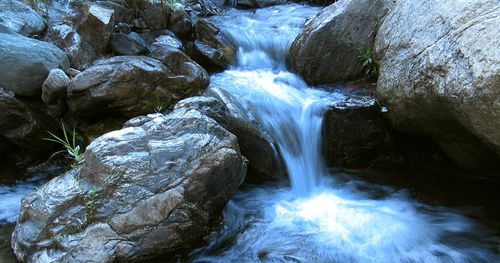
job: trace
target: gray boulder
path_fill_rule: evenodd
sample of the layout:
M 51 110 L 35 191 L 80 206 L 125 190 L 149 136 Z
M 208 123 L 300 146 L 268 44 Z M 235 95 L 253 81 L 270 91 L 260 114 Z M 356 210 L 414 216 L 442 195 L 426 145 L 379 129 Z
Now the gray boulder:
M 181 50 L 183 49 L 183 46 L 181 41 L 175 37 L 176 36 L 172 33 L 173 34 L 164 35 L 158 36 L 160 37 L 155 38 L 152 44 L 154 50 L 155 49 L 165 47 Z
M 12 239 L 12 246 L 18 259 L 25 262 L 97 262 L 134 261 L 164 253 L 171 253 L 188 248 L 209 233 L 211 222 L 219 217 L 226 202 L 242 183 L 246 169 L 246 162 L 240 153 L 236 137 L 209 118 L 197 111 L 177 110 L 167 116 L 160 115 L 140 126 L 126 128 L 106 134 L 93 141 L 86 149 L 84 165 L 57 177 L 25 197 L 22 202 L 21 211 Z
M 141 35 L 135 32 L 130 32 L 129 34 L 117 33 L 113 33 L 111 37 L 111 41 L 110 43 L 112 51 L 120 55 L 139 55 L 144 54 L 148 52 L 148 44 Z
M 246 115 L 241 113 L 233 106 L 225 104 L 220 98 L 198 96 L 185 99 L 176 104 L 175 109 L 195 109 L 212 118 L 229 131 L 236 135 L 243 155 L 249 160 L 246 181 L 253 183 L 260 183 L 268 181 L 275 181 L 280 178 L 281 162 L 276 150 L 273 145 L 273 140 L 259 129 L 256 123 L 250 121 Z M 233 107 L 231 111 L 229 107 Z M 140 119 L 135 120 L 140 122 Z
M 308 82 L 314 84 L 325 84 L 343 80 L 355 80 L 363 77 L 363 62 L 360 56 L 373 49 L 373 44 L 378 29 L 387 13 L 393 4 L 393 0 L 341 0 L 321 10 L 312 20 L 307 23 L 302 33 L 297 36 L 290 50 L 290 56 L 291 68 Z
M 67 91 L 67 88 L 70 82 L 70 80 L 66 73 L 60 69 L 54 69 L 49 72 L 48 78 L 44 82 L 42 88 L 42 101 L 47 104 L 55 104 L 59 101 L 65 99 Z
M 65 69 L 69 67 L 69 61 L 67 55 L 61 50 L 52 44 L 22 36 L 18 34 L 14 34 L 0 33 L 0 74 L 3 78 L 0 82 L 0 88 L 12 91 L 15 95 L 24 96 L 40 96 L 42 91 L 42 84 L 47 77 L 50 70 L 58 68 Z
M 93 46 L 88 42 L 84 39 L 70 26 L 64 24 L 50 27 L 47 33 L 44 38 L 45 41 L 52 43 L 57 46 L 64 51 L 67 55 L 71 63 L 71 67 L 81 70 L 88 68 L 97 58 L 99 54 Z
M 500 47 L 498 43 L 500 32 L 500 6 L 497 0 L 460 1 L 447 0 L 443 1 L 420 1 L 402 0 L 397 2 L 392 12 L 387 16 L 378 33 L 376 43 L 376 51 L 380 66 L 380 75 L 378 81 L 378 96 L 389 107 L 389 116 L 394 127 L 400 131 L 425 136 L 434 139 L 455 163 L 470 170 L 487 169 L 498 164 L 500 153 Z
M 208 84 L 208 74 L 196 64 L 176 59 L 172 60 L 174 64 L 164 64 L 159 60 L 143 56 L 118 56 L 96 62 L 96 64 L 75 77 L 68 88 L 68 95 L 67 102 L 69 111 L 78 116 L 90 119 L 101 119 L 108 115 L 130 117 L 153 112 L 158 107 L 168 108 L 181 99 L 201 93 Z M 169 63 L 168 59 L 162 61 Z
M 114 10 L 100 5 L 95 3 L 90 3 L 85 6 L 82 19 L 76 31 L 97 50 L 101 52 L 106 50 L 114 27 Z
M 27 36 L 36 35 L 40 34 L 44 31 L 46 27 L 44 19 L 36 12 L 31 8 L 25 4 L 19 1 L 15 0 L 2 0 L 0 3 L 0 24 L 1 24 L 9 28 L 14 32 Z

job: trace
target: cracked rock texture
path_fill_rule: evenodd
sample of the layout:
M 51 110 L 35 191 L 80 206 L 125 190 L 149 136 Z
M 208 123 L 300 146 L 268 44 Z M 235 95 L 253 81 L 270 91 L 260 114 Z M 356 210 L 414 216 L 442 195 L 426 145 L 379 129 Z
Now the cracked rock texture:
M 209 230 L 210 223 L 217 219 L 226 202 L 243 181 L 246 171 L 246 160 L 241 155 L 236 137 L 210 118 L 196 110 L 178 109 L 168 115 L 155 114 L 147 121 L 105 134 L 92 142 L 86 149 L 84 164 L 50 181 L 23 199 L 21 211 L 12 239 L 12 246 L 18 259 L 24 262 L 107 262 L 137 260 L 186 248 L 200 240 Z

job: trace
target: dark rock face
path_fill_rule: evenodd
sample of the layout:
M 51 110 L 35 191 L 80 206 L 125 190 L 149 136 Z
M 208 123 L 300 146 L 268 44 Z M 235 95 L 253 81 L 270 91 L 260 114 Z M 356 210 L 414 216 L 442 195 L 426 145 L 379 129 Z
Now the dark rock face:
M 44 39 L 46 41 L 52 43 L 64 51 L 67 55 L 70 61 L 72 67 L 81 70 L 88 68 L 97 58 L 99 54 L 91 44 L 84 39 L 70 26 L 62 24 L 50 27 Z
M 135 260 L 187 248 L 208 233 L 210 222 L 219 216 L 223 206 L 243 181 L 247 163 L 240 153 L 236 137 L 209 118 L 197 111 L 180 109 L 167 116 L 160 115 L 139 126 L 126 128 L 103 135 L 94 141 L 85 152 L 85 164 L 54 179 L 23 198 L 21 213 L 12 238 L 12 246 L 18 259 L 28 262 L 107 262 Z
M 85 8 L 83 13 L 83 17 L 78 27 L 77 32 L 97 50 L 101 52 L 106 50 L 113 30 L 114 24 L 114 10 L 94 3 L 89 3 Z
M 120 55 L 139 55 L 147 53 L 148 49 L 148 44 L 141 35 L 135 32 L 132 32 L 128 34 L 118 33 L 113 33 L 111 37 L 111 49 L 116 53 Z
M 446 153 L 457 165 L 470 170 L 487 170 L 498 166 L 500 154 L 500 66 L 500 47 L 497 40 L 500 33 L 500 12 L 497 1 L 484 0 L 459 2 L 455 1 L 404 1 L 397 1 L 393 11 L 386 18 L 379 31 L 375 45 L 380 67 L 377 95 L 389 107 L 389 118 L 397 131 L 428 137 L 437 142 Z
M 74 114 L 89 119 L 98 119 L 105 115 L 110 115 L 130 117 L 153 112 L 156 107 L 168 108 L 181 99 L 198 94 L 204 90 L 208 84 L 208 75 L 204 70 L 187 60 L 172 59 L 174 65 L 165 65 L 159 60 L 143 56 L 117 56 L 98 62 L 93 66 L 75 77 L 68 88 L 68 108 Z M 168 58 L 163 62 L 169 62 Z
M 174 10 L 170 15 L 170 24 L 169 29 L 174 32 L 177 36 L 184 40 L 189 40 L 193 38 L 194 30 L 194 25 L 193 21 L 191 17 L 186 11 L 182 10 Z
M 393 4 L 392 0 L 341 0 L 325 8 L 306 24 L 305 29 L 296 38 L 290 50 L 291 68 L 308 82 L 316 85 L 331 83 L 337 81 L 361 79 L 363 70 L 361 56 L 373 48 L 374 41 L 377 31 L 389 9 Z
M 388 125 L 382 115 L 380 107 L 377 103 L 374 95 L 364 94 L 358 95 L 348 95 L 347 99 L 333 105 L 325 114 L 323 126 L 323 134 L 325 153 L 328 166 L 332 167 L 353 168 L 370 168 L 374 166 L 380 167 L 393 162 L 395 155 L 395 145 Z
M 69 67 L 69 60 L 65 53 L 54 45 L 41 41 L 15 34 L 0 33 L 0 74 L 3 78 L 0 82 L 0 88 L 12 91 L 15 95 L 24 96 L 40 96 L 42 91 L 42 85 L 50 70 L 58 68 L 65 69 Z
M 10 29 L 14 32 L 27 36 L 40 34 L 44 31 L 46 27 L 44 19 L 36 12 L 28 6 L 20 1 L 14 0 L 2 0 L 0 3 L 0 24 L 5 26 Z
M 235 60 L 236 52 L 236 48 L 231 42 L 217 26 L 205 19 L 199 19 L 196 24 L 196 28 L 197 40 L 194 41 L 194 48 L 204 59 L 208 60 L 215 65 L 221 68 L 226 68 L 229 64 Z
M 236 1 L 236 5 L 237 7 L 246 8 L 261 8 L 275 5 L 282 4 L 286 3 L 286 0 L 238 0 Z
M 183 100 L 176 104 L 175 109 L 195 109 L 214 119 L 226 129 L 237 136 L 242 153 L 248 160 L 248 174 L 246 180 L 253 183 L 260 183 L 268 181 L 274 181 L 280 178 L 280 162 L 277 152 L 271 143 L 271 139 L 266 137 L 257 127 L 244 116 L 234 111 L 230 111 L 228 107 L 220 100 L 212 97 L 192 97 Z
M 41 139 L 48 136 L 47 131 L 53 131 L 57 130 L 57 125 L 50 117 L 41 111 L 28 106 L 13 96 L 13 94 L 1 89 L 0 90 L 0 136 L 17 145 L 24 148 L 29 148 L 33 150 L 37 150 L 50 148 L 50 144 Z

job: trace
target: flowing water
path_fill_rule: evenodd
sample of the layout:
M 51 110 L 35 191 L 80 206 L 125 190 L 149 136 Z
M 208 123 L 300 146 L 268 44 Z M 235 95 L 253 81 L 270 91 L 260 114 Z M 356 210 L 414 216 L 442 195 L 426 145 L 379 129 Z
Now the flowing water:
M 209 237 L 208 245 L 191 253 L 191 259 L 195 262 L 440 262 L 499 262 L 498 247 L 498 238 L 464 216 L 444 208 L 429 206 L 410 200 L 407 192 L 353 180 L 339 180 L 340 174 L 329 174 L 321 154 L 321 129 L 323 114 L 333 101 L 341 99 L 346 95 L 309 88 L 299 77 L 286 70 L 286 56 L 293 40 L 303 26 L 306 18 L 316 13 L 319 9 L 298 5 L 287 5 L 250 11 L 229 10 L 222 16 L 213 19 L 232 39 L 238 47 L 237 62 L 226 71 L 212 76 L 210 93 L 215 93 L 247 115 L 249 119 L 257 121 L 274 141 L 286 165 L 291 187 L 275 186 L 248 188 L 240 191 L 228 204 L 225 211 L 223 226 Z
M 286 70 L 287 53 L 294 38 L 299 33 L 307 18 L 315 14 L 320 9 L 295 4 L 260 9 L 255 11 L 228 10 L 222 15 L 211 19 L 220 25 L 239 47 L 235 64 L 225 71 L 212 76 L 210 90 L 235 106 L 234 110 L 247 114 L 248 118 L 259 123 L 277 146 L 278 151 L 284 160 L 291 185 L 245 186 L 229 202 L 224 212 L 224 220 L 220 227 L 208 237 L 206 246 L 191 252 L 186 259 L 195 262 L 489 262 L 500 262 L 500 241 L 495 233 L 448 207 L 432 206 L 412 200 L 408 191 L 369 183 L 341 173 L 330 174 L 324 163 L 321 153 L 322 140 L 320 131 L 324 112 L 332 102 L 344 98 L 344 94 L 309 88 L 299 77 Z M 8 248 L 8 239 L 18 212 L 20 200 L 23 195 L 45 180 L 48 176 L 39 176 L 32 180 L 12 180 L 10 184 L 0 184 L 0 262 L 15 262 Z M 485 200 L 481 199 L 476 203 L 483 204 Z M 29 178 L 33 178 L 33 173 L 27 173 Z M 446 193 L 451 193 L 453 189 L 446 189 Z M 495 192 L 496 188 L 485 193 Z M 470 190 L 470 184 L 464 188 Z

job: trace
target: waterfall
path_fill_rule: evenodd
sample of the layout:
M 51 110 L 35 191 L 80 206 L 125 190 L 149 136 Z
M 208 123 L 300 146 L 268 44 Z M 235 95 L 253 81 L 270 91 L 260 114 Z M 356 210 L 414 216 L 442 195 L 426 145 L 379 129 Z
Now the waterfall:
M 237 62 L 228 70 L 212 77 L 211 89 L 220 94 L 217 90 L 222 89 L 231 96 L 231 101 L 237 101 L 243 112 L 250 114 L 249 118 L 258 120 L 265 130 L 274 140 L 285 163 L 290 179 L 293 191 L 299 195 L 305 195 L 309 193 L 317 186 L 321 177 L 328 173 L 321 152 L 321 129 L 324 112 L 332 102 L 344 96 L 340 94 L 326 92 L 309 88 L 299 77 L 286 70 L 286 59 L 290 46 L 303 25 L 307 17 L 316 13 L 319 9 L 301 6 L 296 6 L 290 9 L 276 8 L 272 12 L 273 20 L 267 19 L 269 13 L 258 10 L 251 16 L 242 16 L 232 24 L 224 24 L 223 28 L 239 48 L 237 54 Z
M 500 262 L 500 258 L 492 251 L 498 239 L 486 240 L 488 233 L 460 214 L 452 213 L 445 208 L 428 206 L 411 200 L 405 192 L 353 179 L 341 180 L 342 174 L 329 175 L 321 153 L 321 127 L 325 110 L 336 100 L 345 99 L 343 94 L 331 93 L 308 87 L 301 78 L 286 70 L 286 57 L 292 42 L 303 26 L 307 18 L 317 13 L 320 9 L 296 4 L 290 4 L 253 10 L 227 9 L 224 14 L 211 18 L 230 37 L 238 48 L 237 60 L 228 70 L 211 76 L 210 93 L 216 94 L 251 120 L 258 123 L 272 140 L 285 163 L 291 184 L 291 189 L 273 185 L 253 187 L 246 186 L 234 196 L 225 209 L 223 225 L 208 238 L 208 245 L 192 252 L 190 256 L 193 262 L 315 262 L 319 263 L 350 262 Z

